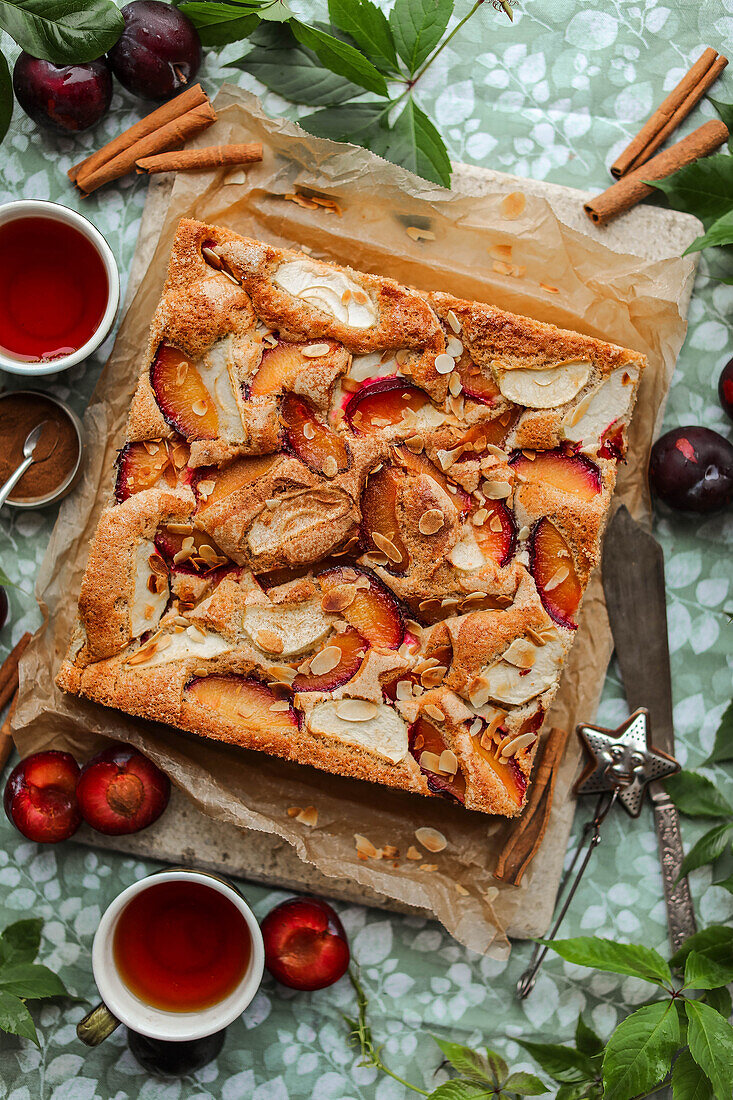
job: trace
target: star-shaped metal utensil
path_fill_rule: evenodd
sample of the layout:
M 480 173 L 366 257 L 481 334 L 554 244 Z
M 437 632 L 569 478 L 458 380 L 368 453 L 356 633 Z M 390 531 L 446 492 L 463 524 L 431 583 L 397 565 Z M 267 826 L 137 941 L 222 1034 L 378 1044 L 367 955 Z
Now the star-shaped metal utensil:
M 646 787 L 651 782 L 665 778 L 679 771 L 681 766 L 671 757 L 652 746 L 649 737 L 649 712 L 640 707 L 618 729 L 614 730 L 579 724 L 577 731 L 592 759 L 576 784 L 575 791 L 578 796 L 617 790 L 618 799 L 632 817 L 639 817 Z

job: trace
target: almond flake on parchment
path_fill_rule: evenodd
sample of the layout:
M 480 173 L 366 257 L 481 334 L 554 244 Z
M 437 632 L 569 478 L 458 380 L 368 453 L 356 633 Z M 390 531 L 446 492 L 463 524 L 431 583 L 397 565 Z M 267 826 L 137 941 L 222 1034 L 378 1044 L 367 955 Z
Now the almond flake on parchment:
M 421 827 L 415 830 L 415 836 L 419 843 L 430 852 L 434 854 L 444 850 L 447 846 L 447 841 L 445 836 L 438 830 L 432 827 Z
M 318 820 L 318 811 L 315 806 L 308 806 L 295 815 L 295 820 L 309 827 L 316 827 Z
M 432 241 L 436 239 L 435 234 L 431 231 L 413 226 L 407 226 L 405 232 L 414 241 L 427 240 Z

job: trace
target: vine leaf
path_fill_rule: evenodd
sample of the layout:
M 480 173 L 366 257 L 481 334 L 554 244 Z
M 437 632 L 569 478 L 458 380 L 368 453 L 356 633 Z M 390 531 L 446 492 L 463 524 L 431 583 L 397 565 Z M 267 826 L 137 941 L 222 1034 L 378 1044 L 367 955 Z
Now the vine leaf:
M 387 97 L 388 91 L 384 75 L 365 57 L 356 48 L 336 37 L 316 27 L 307 25 L 296 19 L 291 19 L 290 26 L 297 40 L 316 54 L 324 67 L 344 77 L 363 88 L 376 94 Z
M 115 43 L 124 29 L 124 21 L 120 11 L 111 0 L 0 0 L 0 28 L 10 35 L 19 46 L 33 56 L 59 65 L 88 62 L 106 53 Z
M 714 1009 L 700 1001 L 686 1000 L 685 1005 L 688 1021 L 688 1039 L 690 1054 L 711 1082 L 716 1095 L 727 1097 L 733 1093 L 733 1027 Z
M 620 1023 L 609 1039 L 603 1061 L 604 1100 L 628 1100 L 651 1089 L 662 1082 L 669 1072 L 672 1058 L 680 1043 L 680 1025 L 675 1005 L 670 999 L 643 1006 Z
M 440 41 L 448 25 L 454 6 L 453 0 L 396 0 L 389 16 L 389 21 L 398 53 L 409 70 L 410 75 L 414 75 Z
M 377 68 L 386 73 L 397 74 L 399 70 L 395 45 L 391 29 L 387 18 L 378 6 L 370 0 L 329 0 L 328 9 L 331 22 L 341 30 L 349 35 L 356 45 L 373 63 Z

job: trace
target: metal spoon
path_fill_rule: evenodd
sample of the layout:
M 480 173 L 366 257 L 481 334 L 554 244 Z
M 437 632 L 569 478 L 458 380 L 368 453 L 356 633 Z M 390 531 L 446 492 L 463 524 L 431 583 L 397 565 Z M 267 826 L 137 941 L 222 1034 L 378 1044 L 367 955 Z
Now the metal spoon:
M 50 421 L 44 420 L 29 432 L 24 442 L 23 449 L 24 460 L 10 476 L 0 489 L 0 508 L 4 504 L 19 481 L 34 461 L 33 455 L 44 428 Z

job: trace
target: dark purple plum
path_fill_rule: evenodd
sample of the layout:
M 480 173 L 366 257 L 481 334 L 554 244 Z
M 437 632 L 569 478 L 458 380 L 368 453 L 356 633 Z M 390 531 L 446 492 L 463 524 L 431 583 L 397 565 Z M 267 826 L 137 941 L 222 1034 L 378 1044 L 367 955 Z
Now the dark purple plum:
M 655 494 L 672 508 L 690 512 L 705 513 L 719 510 L 730 504 L 733 499 L 733 445 L 717 432 L 704 427 L 691 426 L 671 430 L 657 440 L 652 449 L 649 470 L 650 483 Z
M 724 410 L 730 419 L 733 420 L 733 357 L 724 367 L 720 376 L 718 387 L 719 400 Z
M 108 110 L 112 95 L 112 77 L 105 59 L 101 58 L 85 64 L 55 65 L 48 61 L 37 59 L 22 51 L 15 64 L 13 75 L 13 86 L 16 98 L 22 108 L 36 124 L 64 134 L 84 131 L 95 125 Z
M 202 50 L 198 33 L 189 19 L 175 8 L 158 0 L 134 0 L 121 9 L 126 28 L 107 56 L 115 76 L 126 89 L 141 98 L 160 101 L 168 99 L 187 87 L 194 79 L 201 64 Z

